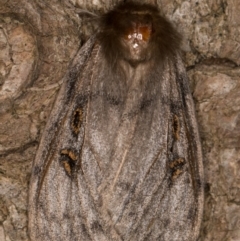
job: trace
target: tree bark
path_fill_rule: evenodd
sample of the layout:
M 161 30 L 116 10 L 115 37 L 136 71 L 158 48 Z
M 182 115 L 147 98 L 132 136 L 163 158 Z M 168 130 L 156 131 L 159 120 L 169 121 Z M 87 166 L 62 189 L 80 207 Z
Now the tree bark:
M 89 18 L 88 11 L 98 15 L 105 12 L 120 1 L 72 0 L 59 1 L 53 0 L 0 0 L 0 153 L 0 240 L 7 241 L 29 240 L 27 232 L 27 205 L 28 185 L 31 169 L 31 165 L 44 127 L 61 84 L 61 80 L 76 52 L 93 32 L 97 23 L 97 17 Z M 205 209 L 200 240 L 233 241 L 240 240 L 240 182 L 239 173 L 240 163 L 239 159 L 240 151 L 240 99 L 239 95 L 240 87 L 240 44 L 238 40 L 240 36 L 240 3 L 232 0 L 193 0 L 189 1 L 181 0 L 145 0 L 158 5 L 162 14 L 168 17 L 184 37 L 182 45 L 193 95 L 195 101 L 204 155 L 205 179 Z

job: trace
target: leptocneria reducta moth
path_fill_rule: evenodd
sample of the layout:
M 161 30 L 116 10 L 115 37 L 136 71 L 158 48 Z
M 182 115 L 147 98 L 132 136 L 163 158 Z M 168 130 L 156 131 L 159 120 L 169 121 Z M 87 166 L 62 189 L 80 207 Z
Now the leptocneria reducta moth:
M 201 147 L 192 97 L 189 89 L 187 77 L 180 55 L 180 36 L 168 21 L 160 15 L 156 7 L 150 5 L 131 3 L 120 4 L 101 18 L 98 32 L 82 47 L 69 68 L 41 140 L 33 166 L 30 186 L 29 213 L 29 233 L 32 241 L 91 241 L 138 241 L 142 240 L 181 241 L 194 241 L 198 238 L 203 206 L 203 172 Z

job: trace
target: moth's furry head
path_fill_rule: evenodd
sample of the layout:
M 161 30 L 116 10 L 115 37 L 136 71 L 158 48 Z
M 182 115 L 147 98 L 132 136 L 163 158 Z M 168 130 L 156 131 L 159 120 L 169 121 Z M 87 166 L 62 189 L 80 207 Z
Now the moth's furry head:
M 98 37 L 106 59 L 112 66 L 116 65 L 120 59 L 124 59 L 134 66 L 141 62 L 152 60 L 159 62 L 164 60 L 166 56 L 173 56 L 175 52 L 179 49 L 181 38 L 179 34 L 167 20 L 159 14 L 159 10 L 154 5 L 129 2 L 127 3 L 122 3 L 118 5 L 112 10 L 104 15 L 101 20 L 101 28 Z M 143 40 L 143 46 L 139 45 L 140 53 L 137 57 L 132 55 L 131 53 L 124 43 L 124 36 L 136 26 L 136 23 L 141 26 L 145 26 L 147 25 L 151 32 L 149 40 L 145 42 Z

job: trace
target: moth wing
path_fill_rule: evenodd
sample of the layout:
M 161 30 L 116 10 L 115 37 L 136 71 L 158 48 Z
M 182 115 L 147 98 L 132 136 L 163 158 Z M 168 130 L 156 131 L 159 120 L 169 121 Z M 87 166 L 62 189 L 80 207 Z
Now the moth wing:
M 167 162 L 166 164 L 167 172 L 170 178 L 163 181 L 161 185 L 163 195 L 158 197 L 161 199 L 158 207 L 160 211 L 158 216 L 161 221 L 159 226 L 155 225 L 155 232 L 154 236 L 158 235 L 157 241 L 161 236 L 161 240 L 179 240 L 186 241 L 191 240 L 195 241 L 198 237 L 202 218 L 204 199 L 204 182 L 202 152 L 200 139 L 193 101 L 188 82 L 186 71 L 181 59 L 178 55 L 174 63 L 170 64 L 171 73 L 170 82 L 170 104 L 169 102 L 170 113 L 168 121 Z M 152 232 L 154 229 L 154 222 L 147 225 L 152 225 Z
M 95 37 L 93 37 L 83 46 L 76 56 L 67 74 L 64 78 L 63 84 L 59 93 L 45 129 L 33 164 L 29 195 L 29 232 L 31 240 L 37 241 L 38 240 L 79 240 L 79 236 L 83 240 L 96 240 L 96 235 L 100 240 L 104 240 L 99 226 L 94 209 L 87 201 L 90 195 L 86 186 L 85 180 L 81 180 L 81 174 L 76 182 L 75 173 L 82 170 L 80 161 L 81 153 L 81 146 L 83 145 L 85 132 L 84 128 L 86 120 L 85 118 L 87 110 L 89 97 L 90 80 L 93 72 L 94 61 L 98 59 L 97 54 L 99 47 L 95 45 Z M 100 231 L 95 233 L 88 233 L 92 228 Z M 78 185 L 80 181 L 82 185 Z
M 112 146 L 111 160 L 106 166 L 101 183 L 98 188 L 99 194 L 102 198 L 101 211 L 105 218 L 109 218 L 106 222 L 108 229 L 118 234 L 118 240 L 175 240 L 188 241 L 197 239 L 202 217 L 203 203 L 203 171 L 201 146 L 195 114 L 194 106 L 188 83 L 187 76 L 180 57 L 176 57 L 173 61 L 166 63 L 164 69 L 154 70 L 144 81 L 145 85 L 137 96 L 136 91 L 141 85 L 132 85 L 129 89 L 119 118 L 121 120 L 114 130 L 115 139 L 108 144 Z M 98 125 L 97 130 L 104 126 L 101 120 L 94 125 Z M 153 90 L 148 89 L 151 82 Z M 145 98 L 140 97 L 146 92 Z M 92 138 L 92 145 L 94 145 L 94 138 Z M 91 109 L 94 110 L 94 101 Z
M 198 127 L 193 99 L 189 86 L 187 74 L 183 63 L 181 57 L 177 56 L 176 63 L 176 76 L 178 87 L 181 92 L 181 95 L 183 107 L 183 126 L 185 129 L 185 138 L 187 142 L 186 156 L 186 160 L 188 165 L 188 171 L 190 175 L 193 197 L 192 195 L 193 202 L 191 207 L 189 207 L 188 213 L 187 217 L 189 222 L 189 240 L 197 240 L 199 235 L 200 227 L 202 220 L 204 201 L 204 175 L 203 164 L 202 147 Z M 182 234 L 184 237 L 184 232 Z

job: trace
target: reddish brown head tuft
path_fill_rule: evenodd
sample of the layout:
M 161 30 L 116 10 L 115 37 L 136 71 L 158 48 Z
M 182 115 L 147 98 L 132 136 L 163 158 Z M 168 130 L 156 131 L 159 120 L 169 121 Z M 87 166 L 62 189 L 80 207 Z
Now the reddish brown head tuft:
M 134 65 L 147 61 L 152 60 L 160 61 L 164 60 L 166 56 L 173 56 L 179 48 L 181 40 L 181 37 L 168 21 L 164 17 L 160 16 L 158 9 L 154 6 L 148 4 L 144 4 L 129 2 L 131 3 L 123 3 L 117 6 L 111 11 L 104 15 L 101 22 L 101 29 L 98 35 L 98 38 L 102 46 L 107 61 L 112 65 L 117 64 L 118 60 L 123 59 Z

